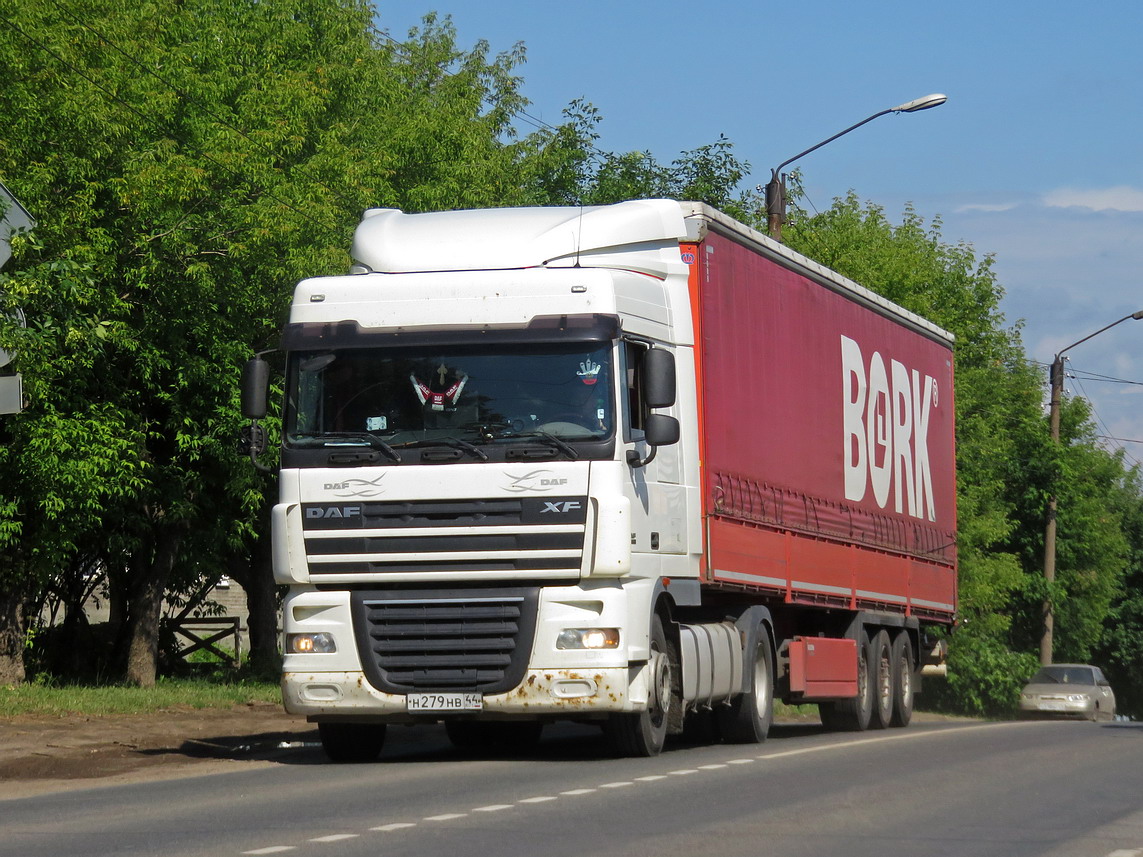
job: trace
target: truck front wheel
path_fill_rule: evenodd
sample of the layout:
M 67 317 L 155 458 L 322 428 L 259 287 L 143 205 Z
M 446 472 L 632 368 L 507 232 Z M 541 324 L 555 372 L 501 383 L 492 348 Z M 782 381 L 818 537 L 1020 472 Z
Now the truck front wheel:
M 335 722 L 320 722 L 318 726 L 319 734 L 323 749 L 330 760 L 337 762 L 372 762 L 379 756 L 385 740 L 386 728 L 384 724 L 339 723 Z
M 661 752 L 665 743 L 672 705 L 678 705 L 674 690 L 674 675 L 679 656 L 666 635 L 661 617 L 657 614 L 652 617 L 650 632 L 650 657 L 648 664 L 650 675 L 650 696 L 646 710 L 636 713 L 618 713 L 610 715 L 604 729 L 614 750 L 622 756 L 643 757 L 656 756 Z

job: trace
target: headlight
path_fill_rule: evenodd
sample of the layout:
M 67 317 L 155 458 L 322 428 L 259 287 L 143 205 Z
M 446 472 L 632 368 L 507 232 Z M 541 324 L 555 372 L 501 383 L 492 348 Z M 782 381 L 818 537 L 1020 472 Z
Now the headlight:
M 1070 702 L 1084 703 L 1090 701 L 1090 696 L 1086 694 L 1071 694 L 1067 696 L 1067 700 Z
M 336 643 L 332 634 L 323 632 L 311 633 L 290 634 L 287 638 L 287 647 L 290 652 L 307 654 L 312 653 L 318 653 L 322 654 L 333 653 L 337 651 Z
M 619 645 L 619 630 L 614 628 L 594 628 L 592 629 L 565 629 L 558 635 L 556 643 L 557 649 L 617 649 Z

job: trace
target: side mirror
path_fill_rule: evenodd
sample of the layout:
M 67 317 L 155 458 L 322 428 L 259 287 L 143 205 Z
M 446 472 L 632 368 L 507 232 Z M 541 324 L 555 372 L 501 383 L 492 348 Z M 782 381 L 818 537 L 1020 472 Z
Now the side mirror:
M 247 362 L 243 368 L 241 382 L 241 403 L 242 415 L 246 418 L 253 420 L 258 420 L 266 417 L 269 385 L 270 369 L 269 364 L 260 357 L 254 357 Z
M 639 454 L 634 448 L 627 451 L 627 463 L 634 468 L 643 467 L 650 463 L 655 457 L 659 447 L 673 444 L 678 442 L 680 438 L 680 425 L 677 419 L 668 415 L 656 414 L 651 414 L 646 417 L 644 428 L 645 439 L 650 447 L 650 452 L 646 458 L 640 458 Z
M 661 414 L 651 414 L 646 417 L 644 429 L 646 442 L 653 447 L 672 445 L 680 440 L 680 424 L 676 418 Z
M 648 350 L 643 359 L 643 395 L 645 406 L 651 409 L 669 407 L 675 403 L 676 395 L 676 378 L 674 355 L 664 349 L 655 348 Z

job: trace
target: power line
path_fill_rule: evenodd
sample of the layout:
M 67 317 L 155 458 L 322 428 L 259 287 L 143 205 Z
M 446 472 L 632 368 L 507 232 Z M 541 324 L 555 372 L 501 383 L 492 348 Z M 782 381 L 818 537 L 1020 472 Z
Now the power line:
M 1096 409 L 1090 397 L 1086 392 L 1080 379 L 1073 377 L 1079 389 L 1099 427 L 1107 434 L 1103 435 L 1096 435 L 1097 438 L 1108 440 L 1117 440 L 1111 433 L 1110 429 L 1099 413 Z M 1137 466 L 1142 463 L 1125 449 L 1123 447 L 1119 447 L 1125 457 L 1129 459 Z
M 1088 370 L 1070 368 L 1066 368 L 1065 371 L 1066 376 L 1076 378 L 1082 377 L 1087 380 L 1111 383 L 1117 383 L 1129 385 L 1143 386 L 1143 381 L 1124 379 L 1092 372 Z M 1032 360 L 1031 364 L 1045 368 L 1050 368 L 1050 364 L 1042 361 Z M 1065 359 L 1070 361 L 1070 357 Z
M 1078 377 L 1081 372 L 1085 380 L 1109 383 L 1138 386 L 1143 386 L 1143 381 L 1138 381 L 1111 377 L 1088 372 L 1081 370 L 1073 370 L 1072 377 Z
M 1108 440 L 1123 443 L 1143 444 L 1143 440 L 1115 437 L 1107 435 L 1096 435 L 1097 438 L 1104 440 Z

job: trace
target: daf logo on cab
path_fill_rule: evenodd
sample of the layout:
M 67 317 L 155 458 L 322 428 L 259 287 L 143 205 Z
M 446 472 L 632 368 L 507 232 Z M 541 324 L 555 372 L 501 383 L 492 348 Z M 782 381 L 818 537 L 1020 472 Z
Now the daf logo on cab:
M 357 517 L 361 515 L 361 506 L 346 506 L 342 507 L 333 506 L 324 508 L 310 507 L 305 510 L 306 519 L 343 519 Z
M 505 472 L 504 476 L 510 481 L 505 486 L 506 491 L 517 493 L 540 491 L 549 491 L 553 488 L 565 486 L 568 482 L 567 478 L 550 476 L 551 471 L 544 469 L 532 471 L 522 475 L 516 475 Z

